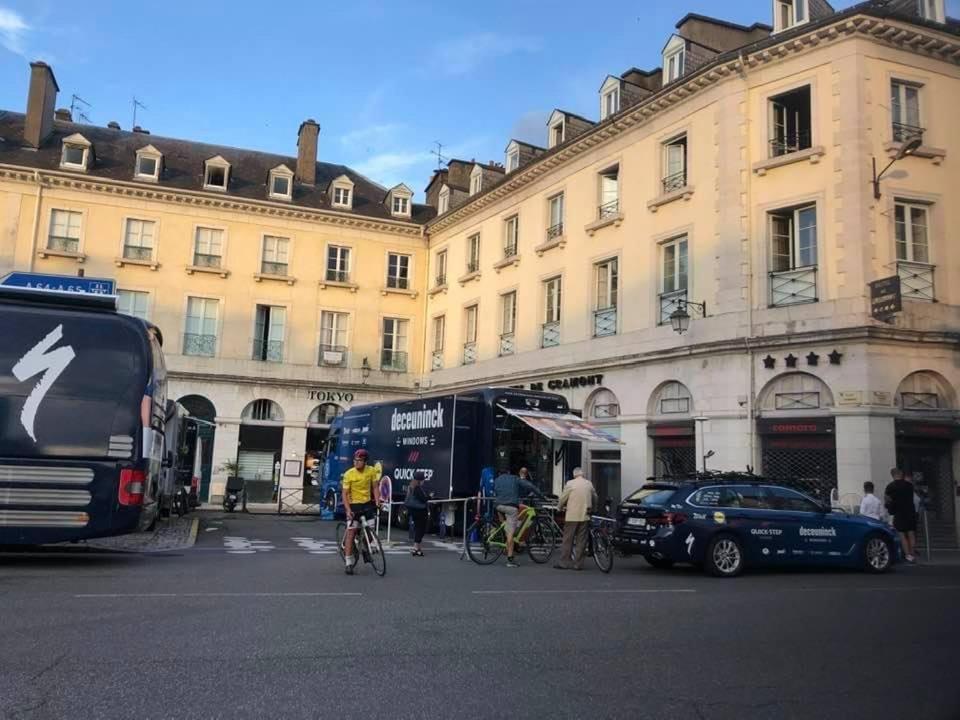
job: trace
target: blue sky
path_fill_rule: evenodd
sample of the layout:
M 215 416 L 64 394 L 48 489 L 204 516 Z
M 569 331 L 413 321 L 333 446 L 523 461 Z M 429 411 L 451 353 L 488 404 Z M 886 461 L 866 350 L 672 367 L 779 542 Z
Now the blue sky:
M 677 2 L 607 0 L 599 13 L 578 2 L 545 4 L 531 0 L 431 3 L 424 1 L 305 3 L 194 0 L 62 3 L 55 0 L 0 0 L 0 108 L 24 111 L 30 59 L 45 59 L 53 65 L 61 90 L 57 106 L 68 106 L 74 92 L 92 104 L 87 113 L 95 125 L 117 119 L 126 130 L 131 126 L 133 95 L 148 107 L 138 113 L 138 123 L 156 134 L 295 155 L 299 121 L 312 116 L 321 124 L 319 159 L 347 164 L 388 187 L 402 180 L 421 195 L 437 160 L 430 154 L 439 140 L 446 156 L 502 161 L 504 148 L 512 136 L 544 145 L 546 118 L 555 106 L 593 118 L 598 115 L 597 91 L 606 74 L 659 66 L 661 50 L 678 19 L 689 10 L 741 23 L 770 22 L 770 0 L 685 0 Z M 960 0 L 947 0 L 947 13 L 960 16 Z

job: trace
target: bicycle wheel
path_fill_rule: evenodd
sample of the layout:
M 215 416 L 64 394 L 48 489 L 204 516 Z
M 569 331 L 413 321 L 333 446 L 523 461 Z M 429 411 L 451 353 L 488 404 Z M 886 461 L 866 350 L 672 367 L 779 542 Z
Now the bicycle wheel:
M 608 534 L 601 530 L 595 530 L 591 529 L 591 537 L 593 548 L 593 558 L 598 568 L 605 573 L 609 573 L 612 569 L 614 562 L 614 549 L 612 543 Z
M 491 540 L 503 542 L 505 539 L 501 528 L 484 519 L 479 519 L 467 531 L 466 545 L 467 553 L 472 561 L 481 565 L 488 565 L 498 561 L 504 550 L 502 545 L 491 544 Z
M 336 526 L 335 535 L 337 550 L 342 560 L 344 559 L 345 553 L 344 545 L 346 529 L 346 522 L 339 522 Z
M 546 563 L 552 555 L 557 543 L 557 537 L 550 522 L 542 518 L 536 518 L 528 534 L 526 543 L 531 559 L 537 563 Z
M 370 563 L 378 576 L 383 577 L 386 572 L 386 561 L 381 542 L 379 536 L 371 529 L 367 528 L 365 536 L 365 541 L 370 559 Z

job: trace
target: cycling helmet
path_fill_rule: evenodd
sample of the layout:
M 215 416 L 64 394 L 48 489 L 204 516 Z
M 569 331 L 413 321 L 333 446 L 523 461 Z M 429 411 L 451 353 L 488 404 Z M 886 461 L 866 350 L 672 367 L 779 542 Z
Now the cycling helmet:
M 361 459 L 365 461 L 369 458 L 369 454 L 367 450 L 362 448 L 355 451 L 354 456 L 353 455 L 354 460 Z

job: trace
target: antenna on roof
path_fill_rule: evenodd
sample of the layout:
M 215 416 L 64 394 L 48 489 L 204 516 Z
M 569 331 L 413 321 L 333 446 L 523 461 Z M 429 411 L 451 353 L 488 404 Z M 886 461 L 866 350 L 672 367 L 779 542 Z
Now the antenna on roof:
M 133 109 L 133 121 L 131 127 L 136 127 L 136 116 L 138 107 L 144 109 L 144 110 L 148 109 L 146 105 L 141 103 L 134 95 L 132 99 Z
M 448 160 L 448 158 L 442 155 L 441 151 L 442 151 L 443 146 L 440 141 L 435 141 L 436 149 L 429 152 L 437 157 L 437 170 L 441 169 L 443 162 Z
M 79 118 L 78 119 L 89 123 L 90 119 L 85 110 L 92 108 L 92 105 L 76 94 L 71 95 L 70 116 Z

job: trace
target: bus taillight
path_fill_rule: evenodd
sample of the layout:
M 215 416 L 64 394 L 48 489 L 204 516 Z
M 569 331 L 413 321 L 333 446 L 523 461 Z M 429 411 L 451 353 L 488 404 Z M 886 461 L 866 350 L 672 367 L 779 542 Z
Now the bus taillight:
M 128 506 L 137 506 L 143 503 L 146 480 L 146 476 L 144 471 L 129 469 L 121 470 L 118 494 L 118 498 L 121 505 Z

